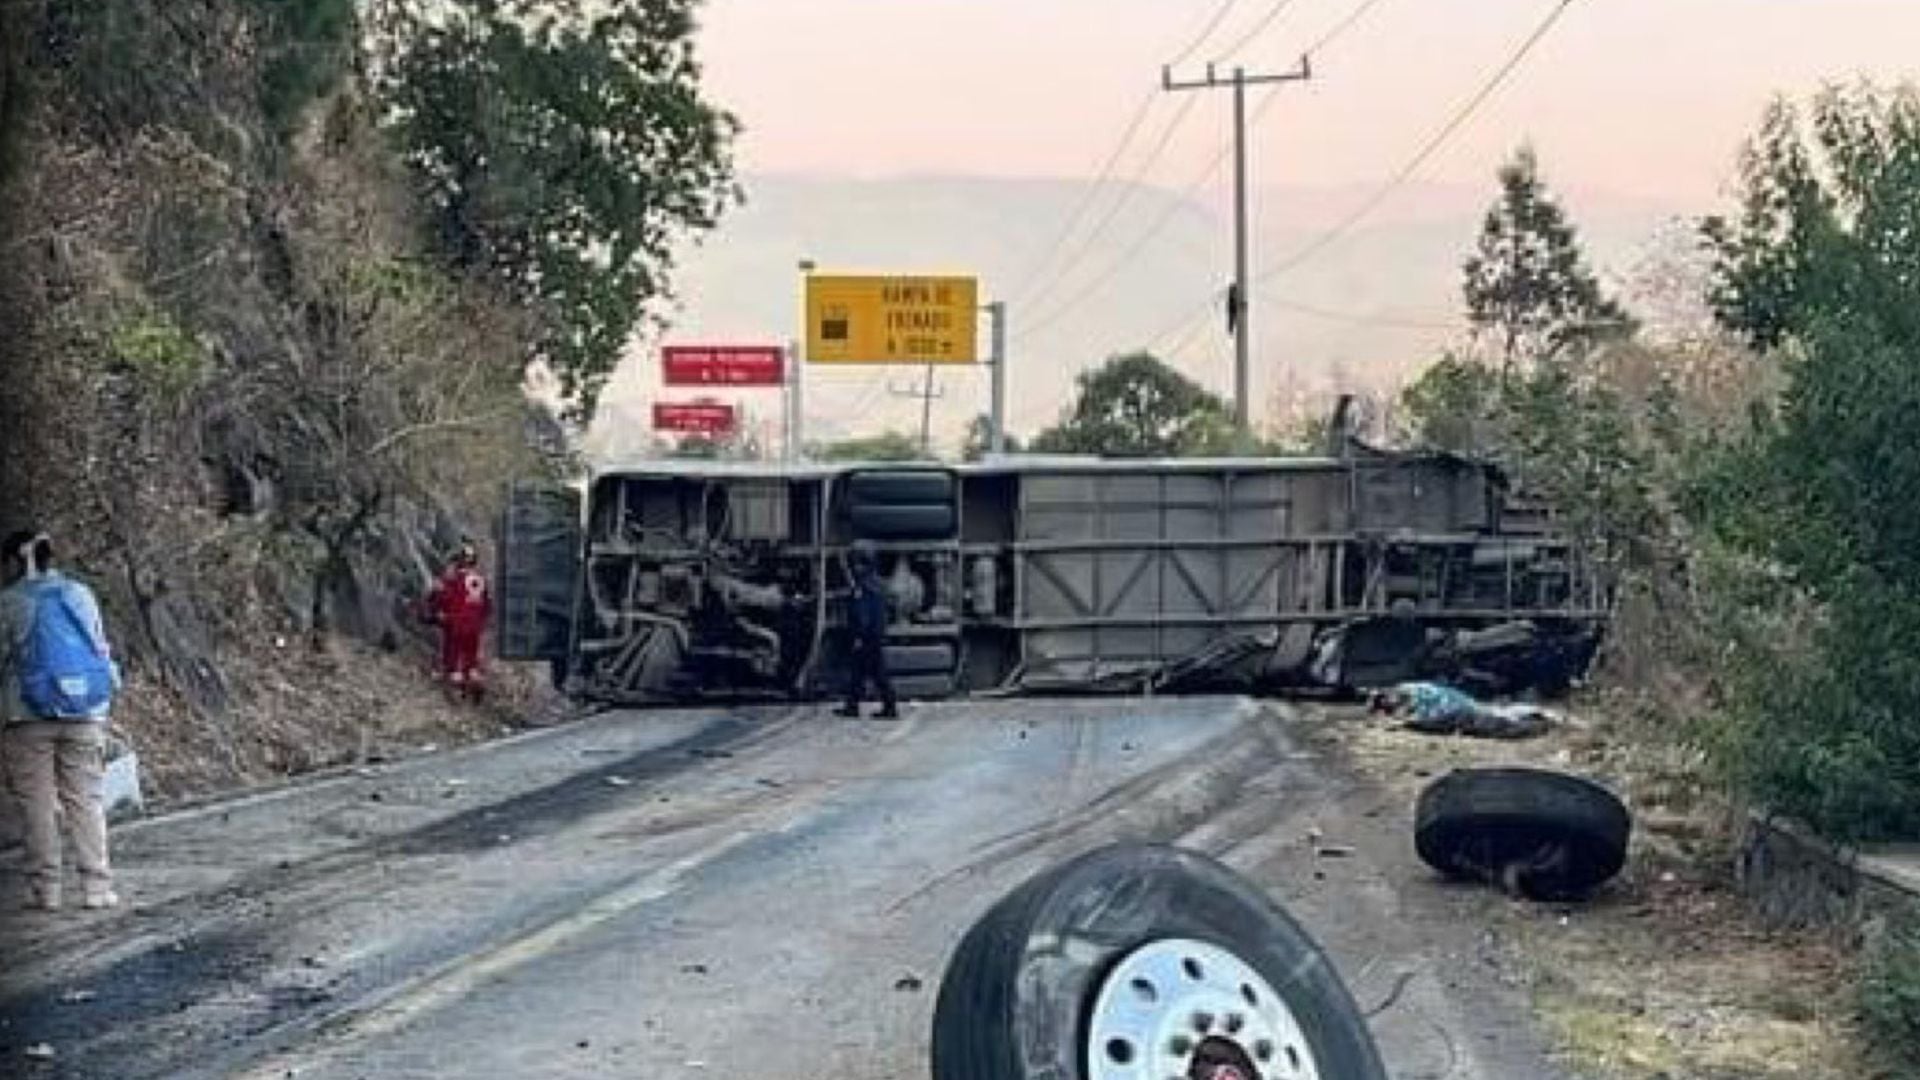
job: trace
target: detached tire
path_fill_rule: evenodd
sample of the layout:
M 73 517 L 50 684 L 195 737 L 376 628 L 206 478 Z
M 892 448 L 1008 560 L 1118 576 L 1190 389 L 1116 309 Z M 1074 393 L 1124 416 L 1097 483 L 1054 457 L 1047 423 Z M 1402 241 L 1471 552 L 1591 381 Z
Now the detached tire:
M 955 511 L 951 505 L 904 505 L 854 504 L 850 514 L 853 533 L 857 538 L 879 540 L 950 540 L 956 533 Z
M 1528 769 L 1471 769 L 1455 771 L 1432 784 L 1419 796 L 1414 843 L 1421 859 L 1444 875 L 1500 882 L 1531 898 L 1548 902 L 1582 898 L 1616 875 L 1625 866 L 1632 818 L 1617 796 L 1588 780 L 1560 773 Z
M 952 474 L 937 470 L 856 471 L 849 479 L 850 498 L 857 503 L 880 505 L 946 504 L 955 500 L 955 482 Z
M 932 675 L 951 675 L 958 666 L 957 649 L 951 644 L 944 642 L 917 644 L 889 644 L 884 647 L 883 662 L 890 676 Z
M 1164 846 L 1123 844 L 1100 850 L 1038 875 L 999 902 L 967 933 L 950 962 L 940 989 L 932 1035 L 932 1080 L 1108 1080 L 1209 1075 L 1208 1065 L 1230 1065 L 1242 1076 L 1315 1076 L 1325 1080 L 1385 1080 L 1386 1075 L 1363 1018 L 1330 961 L 1311 938 L 1264 894 L 1210 858 Z

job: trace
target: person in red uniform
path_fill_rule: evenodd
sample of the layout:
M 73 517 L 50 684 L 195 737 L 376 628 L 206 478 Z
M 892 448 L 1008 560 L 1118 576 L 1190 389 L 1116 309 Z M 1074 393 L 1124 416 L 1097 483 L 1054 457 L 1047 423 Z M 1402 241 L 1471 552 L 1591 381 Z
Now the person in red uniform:
M 477 570 L 477 555 L 471 543 L 465 543 L 452 563 L 433 587 L 427 598 L 428 609 L 441 632 L 440 675 L 451 688 L 478 697 L 482 688 L 481 642 L 491 611 L 491 594 L 486 578 Z

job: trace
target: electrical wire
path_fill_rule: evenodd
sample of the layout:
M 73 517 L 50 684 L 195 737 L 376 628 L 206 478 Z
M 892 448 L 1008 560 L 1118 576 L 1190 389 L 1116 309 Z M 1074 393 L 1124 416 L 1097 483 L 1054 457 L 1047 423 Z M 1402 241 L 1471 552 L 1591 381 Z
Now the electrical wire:
M 1231 152 L 1231 144 L 1221 147 L 1205 168 L 1162 212 L 1126 250 L 1067 299 L 1045 314 L 1017 329 L 1013 339 L 1017 342 L 1029 340 L 1043 330 L 1055 324 L 1094 296 L 1100 288 L 1126 268 L 1141 251 L 1170 224 L 1178 213 L 1222 168 Z M 1250 121 L 1250 127 L 1257 127 L 1278 102 L 1280 94 L 1279 88 L 1269 88 L 1256 106 Z
M 1220 60 L 1231 59 L 1255 41 L 1262 37 L 1287 10 L 1295 4 L 1298 0 L 1275 0 L 1261 19 L 1235 40 L 1216 57 Z
M 1316 55 L 1349 32 L 1370 13 L 1381 4 L 1384 0 L 1362 0 L 1346 17 L 1332 27 L 1320 38 L 1310 45 L 1306 51 L 1309 56 Z
M 1035 263 L 1032 269 L 1010 293 L 1013 306 L 1024 306 L 1025 300 L 1030 297 L 1033 287 L 1051 267 L 1056 257 L 1065 248 L 1109 184 L 1122 158 L 1140 132 L 1160 95 L 1160 90 L 1150 88 L 1136 108 L 1118 143 L 1099 170 L 1097 176 L 1058 234 L 1044 250 L 1044 257 Z
M 1221 298 L 1220 289 L 1210 290 L 1206 298 L 1186 311 L 1164 329 L 1146 340 L 1145 348 L 1149 351 L 1156 351 L 1168 340 L 1186 330 L 1177 347 L 1183 348 L 1192 340 L 1194 329 L 1205 325 Z M 1315 56 L 1349 33 L 1382 4 L 1385 0 L 1362 0 L 1347 16 L 1334 25 L 1307 49 L 1308 56 Z
M 1325 320 L 1359 326 L 1388 329 L 1451 331 L 1465 329 L 1460 321 L 1387 314 L 1375 315 L 1326 308 L 1300 302 L 1265 297 L 1263 302 L 1275 308 Z
M 1032 288 L 1041 280 L 1105 191 L 1121 161 L 1140 133 L 1161 92 L 1157 88 L 1148 90 L 1137 105 L 1118 142 L 1105 160 L 1092 184 L 1068 218 L 1067 222 L 1017 288 L 1009 292 L 1014 307 L 1024 307 L 1029 300 L 1037 299 Z M 1183 63 L 1202 48 L 1237 6 L 1240 0 L 1223 0 L 1187 46 L 1168 62 L 1170 67 Z M 1136 172 L 1133 184 L 1138 184 L 1171 137 L 1171 130 L 1162 144 Z M 1103 226 L 1097 226 L 1082 246 L 1089 244 Z M 1108 214 L 1108 219 L 1117 214 L 1117 210 Z
M 1169 67 L 1179 67 L 1200 51 L 1238 5 L 1241 0 L 1224 0 L 1188 45 L 1166 62 Z
M 1509 79 L 1563 18 L 1577 0 L 1555 0 L 1554 6 L 1518 47 L 1432 137 L 1372 195 L 1354 211 L 1318 237 L 1283 259 L 1262 269 L 1254 278 L 1253 285 L 1259 286 L 1301 266 L 1341 240 L 1382 206 L 1452 139 Z
M 1193 111 L 1199 100 L 1197 95 L 1189 95 L 1184 99 L 1143 162 L 1135 169 L 1131 178 L 1118 197 L 1083 238 L 1077 250 L 1061 266 L 1058 274 L 1046 279 L 1037 291 L 1026 297 L 1023 306 L 1038 307 L 1087 255 L 1092 249 L 1094 243 L 1144 187 L 1148 172 L 1164 154 Z

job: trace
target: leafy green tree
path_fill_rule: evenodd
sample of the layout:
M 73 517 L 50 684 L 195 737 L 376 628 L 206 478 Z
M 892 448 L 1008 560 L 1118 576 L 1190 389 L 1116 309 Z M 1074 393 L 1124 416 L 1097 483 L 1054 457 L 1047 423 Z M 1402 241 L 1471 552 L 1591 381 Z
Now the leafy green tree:
M 1112 358 L 1099 368 L 1079 375 L 1076 402 L 1058 424 L 1035 437 L 1032 446 L 1038 452 L 1169 457 L 1231 452 L 1235 444 L 1232 418 L 1224 401 L 1150 354 L 1136 353 Z
M 1588 267 L 1573 225 L 1545 188 L 1533 150 L 1523 147 L 1499 173 L 1500 198 L 1488 215 L 1475 251 L 1463 266 L 1462 297 L 1469 318 L 1479 333 L 1496 339 L 1497 368 L 1473 356 L 1449 355 L 1402 392 L 1401 406 L 1416 441 L 1426 446 L 1492 458 L 1505 467 L 1521 488 L 1556 505 L 1570 528 L 1615 560 L 1643 558 L 1646 539 L 1659 530 L 1650 486 L 1651 454 L 1636 407 L 1598 378 L 1598 345 L 1620 350 L 1636 323 L 1620 304 L 1606 297 Z
M 1891 91 L 1864 85 L 1827 91 L 1805 109 L 1783 101 L 1774 105 L 1742 162 L 1742 209 L 1735 218 L 1708 218 L 1702 231 L 1716 262 L 1711 299 L 1720 322 L 1760 348 L 1771 349 L 1811 330 L 1820 317 L 1857 311 L 1907 330 L 1920 315 L 1907 301 L 1920 278 L 1920 204 L 1913 198 L 1920 169 L 1920 90 L 1910 86 Z
M 1450 354 L 1424 371 L 1401 395 L 1402 414 L 1411 420 L 1413 439 L 1421 445 L 1465 454 L 1484 455 L 1499 449 L 1505 434 L 1496 410 L 1501 386 L 1497 371 L 1470 358 Z
M 1762 569 L 1771 588 L 1751 590 L 1740 620 L 1771 628 L 1738 654 L 1730 680 L 1730 723 L 1722 749 L 1733 774 L 1762 800 L 1843 838 L 1920 835 L 1920 612 L 1920 440 L 1913 435 L 1920 411 L 1920 149 L 1920 94 L 1863 87 L 1823 94 L 1807 112 L 1782 104 L 1772 111 L 1744 162 L 1743 210 L 1736 222 L 1710 222 L 1706 233 L 1716 252 L 1715 305 L 1722 323 L 1762 347 L 1780 347 L 1788 382 L 1779 402 L 1697 487 L 1693 507 L 1720 540 Z
M 890 430 L 874 436 L 852 438 L 825 444 L 814 449 L 813 456 L 828 461 L 860 461 L 879 462 L 923 460 L 919 439 L 904 433 Z
M 375 79 L 398 139 L 432 209 L 438 244 L 454 265 L 497 278 L 543 323 L 542 343 L 536 358 L 554 372 L 577 417 L 590 416 L 599 392 L 634 334 L 648 324 L 649 303 L 668 296 L 673 246 L 685 233 L 710 229 L 737 194 L 732 181 L 731 142 L 738 124 L 703 98 L 693 44 L 695 0 L 476 0 L 451 6 L 426 0 L 372 0 L 369 9 Z
M 1547 362 L 1604 340 L 1630 334 L 1633 325 L 1623 309 L 1605 295 L 1583 257 L 1576 230 L 1539 175 L 1537 155 L 1524 145 L 1499 172 L 1501 196 L 1485 218 L 1475 253 L 1466 260 L 1464 294 L 1469 319 L 1477 334 L 1493 339 L 1504 371 L 1523 363 Z
M 261 73 L 261 104 L 269 121 L 283 139 L 290 132 L 307 104 L 336 85 L 349 69 L 356 54 L 357 23 L 354 0 L 252 0 L 263 17 L 262 45 L 267 57 Z

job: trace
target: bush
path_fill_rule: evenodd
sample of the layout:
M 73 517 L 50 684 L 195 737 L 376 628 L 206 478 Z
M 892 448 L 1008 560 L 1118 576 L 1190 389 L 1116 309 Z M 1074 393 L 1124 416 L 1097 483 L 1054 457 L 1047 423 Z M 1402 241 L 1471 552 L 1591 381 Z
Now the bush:
M 208 356 L 200 341 L 164 313 L 146 313 L 126 318 L 114 327 L 109 336 L 109 353 L 115 362 L 128 368 L 155 390 L 167 396 L 177 396 L 196 385 L 206 369 Z
M 1920 1069 L 1920 927 L 1908 925 L 1889 930 L 1869 947 L 1859 990 L 1859 1009 L 1870 1043 L 1890 1067 L 1906 1070 Z

